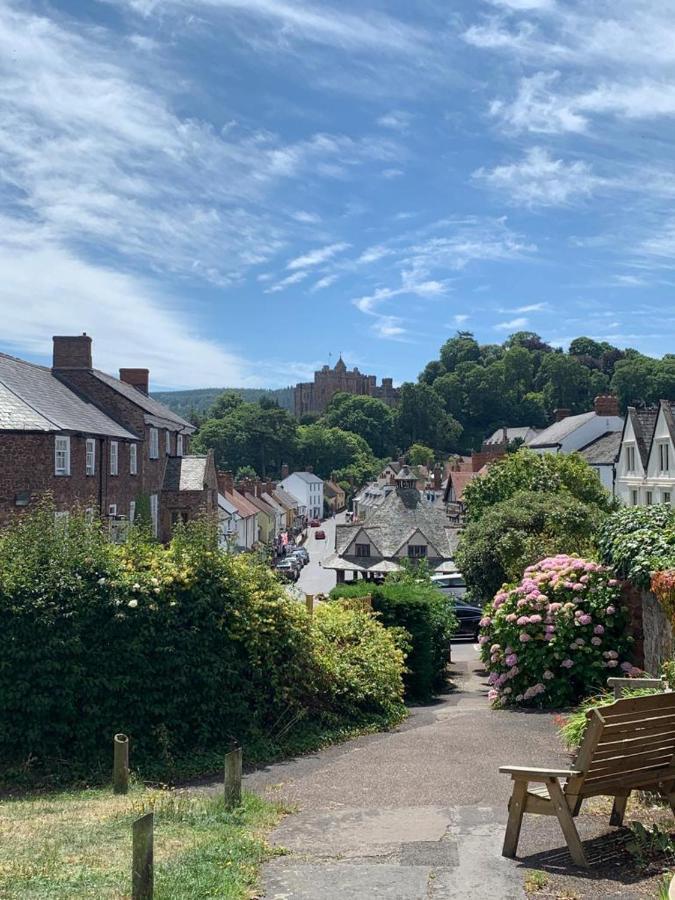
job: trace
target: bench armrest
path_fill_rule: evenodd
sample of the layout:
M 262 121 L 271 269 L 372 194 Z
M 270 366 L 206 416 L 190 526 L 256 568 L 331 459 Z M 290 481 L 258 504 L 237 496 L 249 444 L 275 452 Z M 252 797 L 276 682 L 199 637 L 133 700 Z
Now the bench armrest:
M 566 778 L 581 775 L 581 771 L 568 769 L 536 769 L 528 767 L 518 766 L 501 766 L 498 771 L 503 774 L 510 774 L 514 780 L 525 780 L 535 782 L 545 782 L 552 778 Z

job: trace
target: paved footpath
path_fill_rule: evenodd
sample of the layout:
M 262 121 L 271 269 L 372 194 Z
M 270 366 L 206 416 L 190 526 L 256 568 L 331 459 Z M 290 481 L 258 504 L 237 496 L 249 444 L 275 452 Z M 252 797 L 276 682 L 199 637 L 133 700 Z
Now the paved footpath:
M 491 711 L 486 700 L 487 688 L 475 649 L 467 644 L 453 647 L 453 678 L 459 689 L 432 706 L 415 708 L 410 718 L 396 731 L 363 737 L 307 757 L 274 765 L 246 776 L 246 788 L 295 803 L 299 812 L 285 818 L 271 836 L 271 842 L 290 851 L 266 864 L 263 873 L 264 896 L 270 900 L 432 900 L 439 898 L 506 899 L 523 897 L 523 865 L 500 856 L 511 781 L 498 773 L 500 763 L 558 766 L 566 764 L 550 715 Z M 554 827 L 541 829 L 540 823 L 527 816 L 523 828 L 523 852 L 564 846 Z M 526 839 L 529 818 L 530 832 L 544 842 L 540 848 Z

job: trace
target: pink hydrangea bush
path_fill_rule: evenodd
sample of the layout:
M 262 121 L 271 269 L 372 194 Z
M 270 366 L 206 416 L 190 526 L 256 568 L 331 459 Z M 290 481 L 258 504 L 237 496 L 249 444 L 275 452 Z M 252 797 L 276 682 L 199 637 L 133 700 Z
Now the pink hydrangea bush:
M 629 659 L 630 639 L 626 632 L 627 619 L 620 602 L 619 585 L 607 568 L 597 563 L 565 555 L 545 559 L 527 568 L 520 583 L 515 586 L 504 586 L 496 595 L 481 622 L 481 656 L 489 673 L 489 699 L 496 705 L 530 705 L 552 707 L 565 706 L 601 687 L 611 675 L 633 674 L 634 668 Z

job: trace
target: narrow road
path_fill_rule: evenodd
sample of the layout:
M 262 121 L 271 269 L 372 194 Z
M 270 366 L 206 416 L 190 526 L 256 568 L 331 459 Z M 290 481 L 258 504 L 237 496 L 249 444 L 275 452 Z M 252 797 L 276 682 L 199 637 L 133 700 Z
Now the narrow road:
M 439 898 L 470 898 L 474 900 L 523 898 L 523 875 L 518 863 L 500 857 L 511 780 L 497 772 L 500 763 L 560 766 L 565 760 L 549 714 L 492 711 L 487 704 L 487 687 L 474 645 L 460 644 L 453 647 L 453 679 L 458 689 L 430 706 L 413 708 L 409 719 L 396 731 L 366 736 L 304 758 L 274 765 L 246 777 L 246 788 L 297 804 L 298 813 L 288 816 L 272 834 L 271 842 L 290 851 L 265 865 L 263 876 L 264 896 L 270 900 L 416 900 Z M 526 822 L 522 832 L 547 832 L 543 846 L 562 847 L 557 830 Z
M 330 518 L 323 522 L 320 529 L 308 528 L 308 538 L 305 545 L 310 555 L 310 562 L 302 571 L 296 586 L 306 594 L 328 593 L 336 584 L 336 571 L 323 569 L 320 564 L 326 557 L 334 552 L 335 544 L 335 525 L 345 521 L 345 513 L 341 512 L 334 518 Z M 323 530 L 326 535 L 325 540 L 316 540 L 315 535 L 317 530 Z

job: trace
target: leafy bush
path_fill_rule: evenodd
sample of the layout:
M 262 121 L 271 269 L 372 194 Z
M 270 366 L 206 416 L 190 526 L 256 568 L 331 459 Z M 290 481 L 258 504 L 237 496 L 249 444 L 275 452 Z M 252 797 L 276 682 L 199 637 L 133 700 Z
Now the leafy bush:
M 630 580 L 640 587 L 649 588 L 651 572 L 675 567 L 675 509 L 665 505 L 641 507 L 626 507 L 616 512 L 606 520 L 600 530 L 597 541 L 602 561 L 613 568 L 619 577 Z
M 501 588 L 481 622 L 481 656 L 489 672 L 490 691 L 489 699 L 499 705 L 530 703 L 539 706 L 565 706 L 603 685 L 606 678 L 616 670 L 629 671 L 633 668 L 627 658 L 629 639 L 626 635 L 626 615 L 621 606 L 618 583 L 607 569 L 596 563 L 560 554 L 527 568 L 520 584 Z
M 608 512 L 616 507 L 614 502 L 599 480 L 597 475 L 581 456 L 574 454 L 538 454 L 523 447 L 515 453 L 509 454 L 493 463 L 484 475 L 473 480 L 465 489 L 464 496 L 469 521 L 476 521 L 488 512 L 494 505 L 510 498 L 521 491 L 554 494 L 563 494 L 595 507 L 601 512 Z
M 62 766 L 72 775 L 90 776 L 108 767 L 112 735 L 119 730 L 130 735 L 134 766 L 166 780 L 189 764 L 197 772 L 200 759 L 213 761 L 233 737 L 247 746 L 247 756 L 279 753 L 298 737 L 298 728 L 319 730 L 336 722 L 349 726 L 372 714 L 380 724 L 398 720 L 395 672 L 401 677 L 401 652 L 379 624 L 347 611 L 335 614 L 334 631 L 359 631 L 362 637 L 351 645 L 348 667 L 341 671 L 327 655 L 322 616 L 313 625 L 303 605 L 290 599 L 269 569 L 247 556 L 230 556 L 217 550 L 215 531 L 205 522 L 181 529 L 168 549 L 147 540 L 141 530 L 120 546 L 108 542 L 99 525 L 77 515 L 56 522 L 48 505 L 0 534 L 0 629 L 4 639 L 0 671 L 0 756 L 6 781 L 20 770 L 39 777 Z M 370 694 L 352 681 L 360 666 L 373 677 Z M 373 655 L 380 656 L 380 670 L 373 669 Z
M 572 713 L 560 718 L 559 732 L 567 749 L 573 751 L 579 747 L 583 739 L 588 722 L 587 716 L 591 709 L 605 707 L 615 702 L 614 691 L 604 691 L 596 695 L 586 698 Z M 639 688 L 639 678 L 636 678 L 636 690 L 626 691 L 623 696 L 627 698 L 645 696 L 659 692 L 653 688 Z
M 602 516 L 597 506 L 585 503 L 566 493 L 518 491 L 511 497 L 496 504 L 484 512 L 478 520 L 470 522 L 462 532 L 455 558 L 472 596 L 483 602 L 494 595 L 503 583 L 518 580 L 526 567 L 546 555 L 572 552 L 584 554 L 590 551 L 595 531 Z
M 386 628 L 403 629 L 409 635 L 410 647 L 406 662 L 407 669 L 404 679 L 407 697 L 412 700 L 427 701 L 444 686 L 450 641 L 458 626 L 451 598 L 447 598 L 422 576 L 419 580 L 405 576 L 400 580 L 377 585 L 359 582 L 353 585 L 340 585 L 331 592 L 331 598 L 372 596 L 372 609 L 378 613 L 381 622 Z

